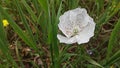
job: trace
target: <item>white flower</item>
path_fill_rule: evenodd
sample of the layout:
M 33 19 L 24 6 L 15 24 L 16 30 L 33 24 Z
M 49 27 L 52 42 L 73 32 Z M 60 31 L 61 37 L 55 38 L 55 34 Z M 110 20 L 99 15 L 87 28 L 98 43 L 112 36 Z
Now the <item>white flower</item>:
M 70 10 L 66 12 L 62 15 L 61 15 L 59 19 L 60 21 L 58 25 L 59 28 L 65 36 L 63 36 L 59 34 L 57 34 L 57 38 L 59 39 L 60 43 L 64 43 L 69 44 L 75 43 L 77 42 L 78 44 L 87 43 L 92 36 L 94 36 L 95 24 L 93 20 L 87 13 L 86 9 L 82 8 L 75 8 L 77 9 Z

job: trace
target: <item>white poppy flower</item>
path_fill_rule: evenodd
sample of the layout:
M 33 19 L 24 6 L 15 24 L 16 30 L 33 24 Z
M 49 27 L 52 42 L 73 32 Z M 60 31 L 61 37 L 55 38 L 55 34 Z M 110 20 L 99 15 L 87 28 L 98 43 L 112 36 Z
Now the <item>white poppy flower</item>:
M 60 43 L 64 43 L 69 44 L 75 43 L 77 42 L 78 44 L 87 43 L 92 36 L 94 36 L 95 24 L 93 20 L 87 13 L 86 9 L 82 8 L 75 8 L 77 9 L 70 10 L 66 12 L 62 15 L 61 15 L 59 19 L 60 21 L 58 25 L 59 28 L 65 36 L 58 34 L 57 37 L 59 39 Z

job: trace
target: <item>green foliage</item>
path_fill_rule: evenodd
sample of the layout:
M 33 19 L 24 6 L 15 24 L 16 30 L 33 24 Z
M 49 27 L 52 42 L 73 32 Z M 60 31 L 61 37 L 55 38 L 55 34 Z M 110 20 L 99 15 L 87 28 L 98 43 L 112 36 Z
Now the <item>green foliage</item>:
M 33 68 L 37 68 L 41 67 L 50 68 L 48 67 L 55 68 L 104 68 L 113 66 L 115 67 L 119 67 L 120 61 L 120 49 L 119 51 L 120 45 L 120 39 L 119 41 L 120 35 L 120 11 L 120 4 L 119 0 L 112 0 L 114 1 L 108 0 L 12 0 L 14 1 L 8 0 L 1 0 L 0 3 L 0 31 L 0 68 L 10 68 L 8 67 L 18 68 L 19 66 L 23 68 L 27 65 L 24 64 L 23 58 L 21 54 L 20 47 L 29 47 L 30 51 L 30 57 L 31 55 L 33 60 L 30 59 L 29 63 L 30 63 Z M 95 35 L 89 42 L 89 43 L 81 45 L 74 44 L 68 45 L 59 43 L 57 39 L 57 33 L 59 32 L 57 24 L 59 23 L 59 18 L 65 11 L 73 9 L 78 7 L 83 7 L 87 9 L 88 13 L 92 17 L 96 23 L 96 28 Z M 13 31 L 15 35 L 16 33 L 18 38 L 11 41 L 9 38 L 9 34 Z M 3 26 L 2 21 L 3 19 L 7 19 L 10 25 L 11 26 L 5 27 Z M 13 56 L 14 53 L 12 51 L 9 47 L 10 47 L 10 45 L 15 45 L 15 55 Z M 37 65 L 36 57 L 40 56 L 39 57 Z M 93 54 L 89 54 L 89 49 L 92 53 Z M 13 42 L 16 42 L 16 44 L 13 44 Z M 15 57 L 16 55 L 17 59 L 13 57 Z M 15 60 L 19 60 L 18 62 Z M 117 48 L 113 47 L 116 46 Z M 49 61 L 46 60 L 49 59 Z

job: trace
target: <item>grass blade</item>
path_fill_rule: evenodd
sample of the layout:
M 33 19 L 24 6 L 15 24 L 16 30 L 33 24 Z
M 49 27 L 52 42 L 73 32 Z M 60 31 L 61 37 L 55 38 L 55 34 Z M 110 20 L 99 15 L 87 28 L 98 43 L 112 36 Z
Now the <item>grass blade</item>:
M 23 41 L 31 47 L 36 50 L 37 49 L 35 45 L 27 35 L 27 34 L 23 32 L 19 26 L 14 22 L 11 16 L 9 16 L 9 15 L 0 5 L 0 11 L 8 21 L 10 24 L 10 25 L 14 30 L 20 37 L 20 39 L 21 37 Z
M 112 5 L 108 5 L 108 7 L 102 15 L 98 18 L 99 20 L 97 22 L 96 29 L 97 31 L 96 36 L 97 36 L 100 30 L 99 28 L 104 24 L 108 23 L 109 20 L 118 12 L 119 12 L 120 8 L 119 10 L 120 6 L 119 7 L 120 3 L 120 2 L 119 2 L 116 0 L 114 0 L 112 3 Z M 109 2 L 109 4 L 110 4 L 110 3 Z
M 17 67 L 17 65 L 15 62 L 12 57 L 10 51 L 9 51 L 8 45 L 9 45 L 7 38 L 6 38 L 6 34 L 4 28 L 3 28 L 2 20 L 3 20 L 2 15 L 0 15 L 0 21 L 1 23 L 0 23 L 0 31 L 2 32 L 0 33 L 0 59 L 5 60 L 1 58 L 3 56 L 5 57 L 5 59 L 7 59 L 8 62 L 7 62 L 8 64 L 11 63 L 11 65 L 12 65 L 14 66 Z M 1 13 L 0 13 L 1 14 Z M 2 55 L 3 54 L 3 55 Z
M 120 28 L 120 18 L 119 20 L 115 26 L 111 34 L 108 45 L 107 51 L 107 55 L 106 59 L 110 59 L 109 58 L 112 52 L 113 46 L 116 42 L 119 32 Z
M 110 58 L 108 60 L 105 65 L 106 66 L 110 66 L 110 65 L 115 63 L 116 62 L 120 60 L 120 50 L 118 51 Z
M 102 68 L 104 68 L 104 67 L 95 61 L 89 57 L 85 56 L 82 57 L 90 63 L 94 65 L 98 66 Z
M 48 11 L 48 5 L 47 0 L 38 0 L 38 1 L 42 8 L 47 14 Z
M 23 5 L 25 6 L 28 12 L 31 16 L 31 17 L 35 23 L 36 21 L 37 23 L 37 18 L 33 11 L 32 10 L 26 2 L 25 0 L 22 0 Z
M 27 31 L 30 36 L 29 36 L 34 44 L 35 46 L 36 44 L 36 42 L 33 36 L 31 28 L 30 28 L 28 23 L 25 17 L 20 5 L 18 1 L 19 0 L 15 0 L 16 4 L 16 5 L 18 9 L 19 14 L 24 26 L 25 26 L 25 27 Z
M 97 14 L 101 13 L 100 12 L 100 10 L 102 10 L 104 6 L 104 0 L 96 0 L 97 10 Z
M 3 42 L 7 44 L 4 45 L 8 44 L 6 34 L 4 30 L 3 24 L 2 21 L 2 17 L 1 16 L 2 16 L 0 12 L 0 37 L 3 41 Z

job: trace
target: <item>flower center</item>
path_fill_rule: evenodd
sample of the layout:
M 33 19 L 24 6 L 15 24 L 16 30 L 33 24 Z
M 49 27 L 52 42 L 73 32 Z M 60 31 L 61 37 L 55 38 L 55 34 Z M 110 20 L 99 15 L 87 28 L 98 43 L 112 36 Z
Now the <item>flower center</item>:
M 80 30 L 81 32 L 81 29 L 77 26 L 75 26 L 73 30 L 73 35 L 71 36 L 74 36 L 78 34 Z
M 73 31 L 74 34 L 77 34 L 78 33 L 78 29 L 76 27 Z

